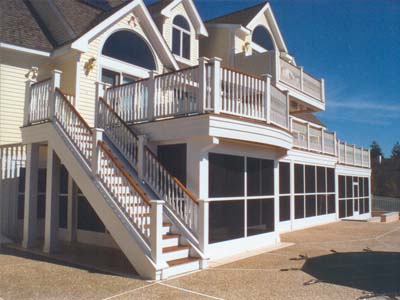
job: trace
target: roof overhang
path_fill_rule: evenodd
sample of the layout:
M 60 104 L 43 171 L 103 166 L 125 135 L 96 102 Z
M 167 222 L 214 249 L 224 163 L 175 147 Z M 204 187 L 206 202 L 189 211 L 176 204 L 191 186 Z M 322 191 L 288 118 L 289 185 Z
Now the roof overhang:
M 197 34 L 203 36 L 207 37 L 208 33 L 206 28 L 192 0 L 174 0 L 169 4 L 161 10 L 160 14 L 168 18 L 170 18 L 173 12 L 173 8 L 175 8 L 178 4 L 182 3 L 186 9 L 190 18 L 191 19 L 194 26 Z
M 12 50 L 20 52 L 27 53 L 31 54 L 45 57 L 49 57 L 51 56 L 51 52 L 39 50 L 34 49 L 20 46 L 12 44 L 1 42 L 0 43 L 0 48 Z
M 70 48 L 76 50 L 83 52 L 87 52 L 90 41 L 131 12 L 134 12 L 139 18 L 145 32 L 155 48 L 160 49 L 159 54 L 162 61 L 168 62 L 168 65 L 177 71 L 179 67 L 176 61 L 162 36 L 142 0 L 134 0 L 125 5 L 77 39 L 71 43 Z

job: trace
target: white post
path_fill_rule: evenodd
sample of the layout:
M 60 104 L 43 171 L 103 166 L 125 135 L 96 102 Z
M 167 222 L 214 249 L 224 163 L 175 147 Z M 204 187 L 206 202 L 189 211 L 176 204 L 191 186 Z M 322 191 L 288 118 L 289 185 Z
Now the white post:
M 25 84 L 25 98 L 24 113 L 23 126 L 28 126 L 30 122 L 30 118 L 31 102 L 31 91 L 32 85 L 37 81 L 30 79 L 28 79 Z
M 59 193 L 60 175 L 61 165 L 60 160 L 54 151 L 51 145 L 49 143 L 47 153 L 47 163 L 46 186 L 46 194 L 45 217 L 45 224 L 44 241 L 43 252 L 50 253 L 58 250 L 58 242 L 57 238 L 59 223 Z
M 280 55 L 278 51 L 271 51 L 271 56 L 270 54 L 271 61 L 270 61 L 272 77 L 273 82 L 277 83 L 280 79 Z
M 335 201 L 336 215 L 336 219 L 339 220 L 339 178 L 336 167 L 334 170 L 335 186 Z
M 324 153 L 325 153 L 325 130 L 323 127 L 321 130 L 321 152 Z
M 301 91 L 304 91 L 304 67 L 302 66 L 299 67 L 300 71 L 300 87 Z
M 160 269 L 163 265 L 163 261 L 162 259 L 163 255 L 162 251 L 163 247 L 162 245 L 163 241 L 162 233 L 163 223 L 163 206 L 165 202 L 162 200 L 151 200 L 151 210 L 150 217 L 151 221 L 150 228 L 150 235 L 151 255 L 153 262 L 157 265 L 157 269 Z
M 157 103 L 156 102 L 156 96 L 155 75 L 156 75 L 155 71 L 151 71 L 149 72 L 148 89 L 148 112 L 147 110 L 148 117 L 148 121 L 150 121 L 154 119 L 154 109 Z
M 334 132 L 334 155 L 339 157 L 338 153 L 339 153 L 337 146 L 338 147 L 336 132 Z M 340 163 L 340 160 L 339 161 Z
M 361 167 L 365 166 L 364 165 L 364 156 L 363 153 L 364 155 L 364 150 L 362 146 L 361 149 Z
M 356 150 L 355 145 L 354 143 L 353 146 L 353 165 L 357 164 L 356 163 L 355 154 L 355 148 Z
M 321 101 L 324 102 L 325 102 L 325 86 L 324 82 L 325 82 L 323 78 L 322 77 L 320 81 L 321 83 Z
M 199 245 L 201 252 L 202 250 L 203 255 L 207 257 L 209 238 L 209 203 L 207 200 L 199 199 Z
M 280 211 L 279 190 L 279 161 L 275 159 L 274 164 L 274 214 L 275 218 L 274 223 L 274 229 L 276 236 L 276 242 L 279 243 L 280 241 L 279 229 L 280 215 Z
M 61 77 L 62 71 L 57 70 L 53 70 L 52 73 L 52 77 L 51 86 L 49 91 L 49 95 L 48 99 L 49 103 L 49 119 L 52 120 L 54 116 L 55 112 L 56 93 L 55 92 L 56 88 L 60 88 L 61 82 Z
M 267 123 L 270 124 L 271 120 L 270 118 L 271 106 L 271 80 L 272 76 L 270 74 L 266 74 L 262 76 L 265 78 L 265 86 L 264 103 L 265 107 L 264 105 L 265 118 Z
M 139 135 L 138 138 L 138 145 L 137 164 L 137 168 L 138 176 L 141 181 L 144 181 L 145 177 L 145 147 L 147 142 L 146 137 L 145 135 Z
M 307 123 L 307 149 L 310 150 L 310 125 L 311 124 Z
M 93 176 L 96 176 L 98 172 L 99 164 L 100 162 L 98 142 L 103 140 L 103 134 L 104 130 L 100 128 L 93 128 L 93 136 L 92 155 L 92 172 Z
M 370 153 L 370 149 L 368 149 L 368 168 L 370 168 L 371 164 L 371 158 Z
M 32 247 L 34 243 L 36 238 L 37 218 L 37 204 L 38 178 L 39 146 L 38 144 L 27 144 L 26 151 L 26 165 L 25 184 L 24 207 L 23 240 L 22 245 L 24 248 L 28 248 Z
M 295 229 L 294 228 L 295 214 L 295 195 L 294 197 L 295 191 L 295 180 L 294 176 L 295 168 L 295 164 L 293 160 L 291 160 L 290 163 L 290 214 L 291 226 L 291 230 Z
M 70 242 L 76 241 L 77 219 L 77 188 L 71 175 L 68 175 L 68 205 L 67 209 L 68 213 L 67 225 L 68 235 L 67 240 Z
M 198 107 L 198 111 L 200 114 L 204 113 L 206 104 L 207 90 L 207 78 L 206 65 L 209 60 L 205 57 L 200 57 L 199 60 L 199 65 L 198 70 L 199 74 L 198 78 L 199 82 L 198 99 L 198 104 L 197 102 Z
M 222 59 L 217 57 L 213 57 L 210 61 L 212 64 L 211 87 L 212 85 L 212 100 L 211 100 L 214 105 L 214 113 L 219 114 L 221 109 L 221 63 Z
M 96 81 L 98 82 L 95 83 L 96 87 L 95 106 L 94 126 L 95 127 L 100 127 L 98 126 L 99 110 L 99 99 L 100 97 L 103 98 L 105 93 L 105 85 L 101 82 Z
M 347 144 L 348 143 L 344 142 L 344 164 L 347 164 Z

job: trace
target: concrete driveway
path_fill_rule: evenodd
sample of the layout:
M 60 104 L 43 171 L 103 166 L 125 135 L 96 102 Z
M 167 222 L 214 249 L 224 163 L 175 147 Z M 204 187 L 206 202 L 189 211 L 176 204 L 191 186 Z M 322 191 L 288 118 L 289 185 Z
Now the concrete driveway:
M 66 264 L 50 258 L 44 258 L 5 247 L 0 249 L 0 296 L 3 300 L 16 299 L 113 299 L 117 300 L 128 299 L 278 299 L 286 300 L 293 299 L 325 299 L 329 300 L 340 299 L 400 299 L 400 222 L 388 224 L 349 222 L 340 222 L 317 227 L 282 235 L 282 241 L 294 245 L 270 252 L 261 254 L 176 278 L 156 283 L 142 280 L 138 278 L 113 275 L 70 264 Z

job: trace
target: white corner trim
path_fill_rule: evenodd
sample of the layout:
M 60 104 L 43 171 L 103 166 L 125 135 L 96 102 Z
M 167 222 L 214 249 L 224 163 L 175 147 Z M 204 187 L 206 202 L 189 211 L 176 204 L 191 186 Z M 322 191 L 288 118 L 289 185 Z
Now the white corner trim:
M 2 42 L 0 42 L 0 48 L 8 49 L 26 53 L 42 56 L 46 57 L 50 57 L 51 56 L 51 52 L 50 52 L 39 50 L 29 48 L 15 45 Z
M 172 16 L 172 12 L 173 8 L 177 6 L 179 3 L 183 3 L 183 4 L 187 10 L 190 17 L 194 21 L 195 27 L 196 30 L 198 35 L 201 35 L 206 37 L 208 36 L 208 32 L 205 26 L 203 21 L 200 16 L 192 0 L 175 0 L 169 4 L 164 8 L 161 10 L 160 14 L 164 16 L 169 18 Z

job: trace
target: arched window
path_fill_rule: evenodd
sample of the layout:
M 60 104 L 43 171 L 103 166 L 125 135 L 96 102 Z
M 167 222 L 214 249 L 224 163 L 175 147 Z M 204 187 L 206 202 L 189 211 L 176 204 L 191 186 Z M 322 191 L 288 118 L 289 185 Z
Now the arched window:
M 188 22 L 182 15 L 178 15 L 173 19 L 172 32 L 172 52 L 177 55 L 190 60 L 190 27 Z
M 253 31 L 252 38 L 252 42 L 253 42 L 267 50 L 274 50 L 274 44 L 269 32 L 268 31 L 264 26 L 257 26 Z
M 119 31 L 112 34 L 107 40 L 104 45 L 102 50 L 102 54 L 109 57 L 141 67 L 151 70 L 156 70 L 156 65 L 155 60 L 151 50 L 144 39 L 136 33 L 129 31 Z

